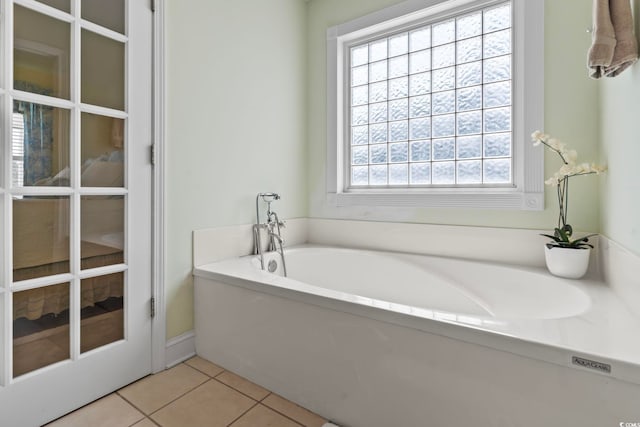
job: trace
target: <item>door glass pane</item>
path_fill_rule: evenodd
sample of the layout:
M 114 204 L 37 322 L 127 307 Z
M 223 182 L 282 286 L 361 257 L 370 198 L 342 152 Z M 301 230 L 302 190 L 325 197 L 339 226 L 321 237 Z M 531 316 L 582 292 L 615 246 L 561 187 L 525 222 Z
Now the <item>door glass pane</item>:
M 60 284 L 27 290 L 13 293 L 13 376 L 15 377 L 34 370 L 69 358 L 69 283 Z
M 116 264 L 124 263 L 124 196 L 82 196 L 81 201 L 81 247 L 82 269 L 87 269 Z
M 81 8 L 82 12 L 82 18 L 120 33 L 124 34 L 125 21 L 124 0 L 111 0 L 107 1 L 103 0 L 82 0 Z
M 12 139 L 11 143 L 12 163 L 12 183 L 13 187 L 30 186 L 69 186 L 69 132 L 70 114 L 68 110 L 32 103 L 20 101 L 14 101 L 12 119 Z
M 4 333 L 5 329 L 4 327 L 5 323 L 5 301 L 6 295 L 2 292 L 0 292 L 0 367 L 3 369 L 0 373 L 0 381 L 4 382 L 4 370 L 5 362 L 4 358 L 5 350 L 4 352 L 5 346 L 5 337 Z
M 55 19 L 20 6 L 14 5 L 14 88 L 20 90 L 51 96 L 69 99 L 69 74 L 70 24 Z
M 113 274 L 85 279 L 81 281 L 82 318 L 81 323 L 81 352 L 85 352 L 110 343 L 120 340 L 124 338 L 124 296 L 124 273 Z
M 40 2 L 69 13 L 70 11 L 70 1 L 68 0 L 36 0 Z
M 120 110 L 124 110 L 124 44 L 82 29 L 81 52 L 81 102 Z
M 86 187 L 124 187 L 124 120 L 82 112 L 81 119 L 81 149 L 82 165 L 81 186 Z
M 70 225 L 69 210 L 70 204 L 69 197 L 17 197 L 13 201 L 13 280 L 17 281 L 69 272 L 69 237 Z
M 8 187 L 10 182 L 5 183 L 4 174 L 5 169 L 4 154 L 5 151 L 3 146 L 2 150 L 3 154 L 0 157 L 3 161 L 0 161 L 0 188 L 5 188 L 5 184 Z M 4 105 L 5 100 L 5 96 L 0 96 L 0 105 Z M 0 126 L 0 132 L 4 132 L 4 119 L 2 124 Z M 0 88 L 4 87 L 3 83 L 0 82 Z M 0 43 L 2 43 L 2 38 L 0 34 Z M 2 259 L 0 256 L 0 263 Z M 0 214 L 0 217 L 2 217 L 2 214 Z M 0 229 L 1 231 L 1 224 Z M 1 380 L 1 373 L 0 378 Z

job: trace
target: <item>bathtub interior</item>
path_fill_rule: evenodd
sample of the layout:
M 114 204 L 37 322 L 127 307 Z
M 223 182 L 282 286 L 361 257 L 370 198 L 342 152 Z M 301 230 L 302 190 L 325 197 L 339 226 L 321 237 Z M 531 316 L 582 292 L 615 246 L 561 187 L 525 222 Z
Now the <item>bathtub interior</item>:
M 334 254 L 323 248 L 296 248 L 286 252 L 288 278 L 322 288 L 330 289 L 357 296 L 402 305 L 436 309 L 479 316 L 492 316 L 491 311 L 462 289 L 451 285 L 443 278 L 429 272 L 399 257 L 395 258 L 371 252 L 340 250 Z
M 280 281 L 292 280 L 361 297 L 397 304 L 472 316 L 511 319 L 552 319 L 570 317 L 583 313 L 591 307 L 591 299 L 587 294 L 568 280 L 553 277 L 538 269 L 506 266 L 497 264 L 440 257 L 302 245 L 287 249 L 285 253 L 287 276 Z M 273 274 L 282 276 L 280 254 L 266 253 L 265 264 L 274 259 L 278 264 L 278 269 Z M 255 257 L 251 263 L 256 268 L 260 268 L 260 262 Z

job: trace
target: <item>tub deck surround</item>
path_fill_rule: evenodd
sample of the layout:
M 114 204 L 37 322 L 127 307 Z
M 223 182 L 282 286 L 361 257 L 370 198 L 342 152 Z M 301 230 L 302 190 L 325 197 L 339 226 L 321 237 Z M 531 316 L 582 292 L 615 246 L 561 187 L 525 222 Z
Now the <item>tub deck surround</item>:
M 634 314 L 640 319 L 640 273 L 640 257 L 636 255 L 616 242 L 611 240 L 604 236 L 600 236 L 599 264 L 605 281 L 609 286 L 621 299 Z
M 550 230 L 524 229 L 407 223 L 364 221 L 311 218 L 308 221 L 308 243 L 332 246 L 354 247 L 384 251 L 412 253 L 426 255 L 434 255 L 494 262 L 524 266 L 540 267 L 545 266 L 544 252 L 543 248 L 549 239 L 540 235 Z M 592 273 L 597 275 L 596 262 L 591 262 Z M 597 252 L 597 240 L 592 242 L 595 247 L 593 252 Z M 586 232 L 578 234 L 592 234 Z
M 549 240 L 539 234 L 550 230 L 537 230 L 408 223 L 311 218 L 301 218 L 289 219 L 285 218 L 287 226 L 283 231 L 286 247 L 306 243 L 322 245 L 441 256 L 496 262 L 521 266 L 545 267 L 544 244 Z M 193 234 L 193 266 L 196 267 L 226 259 L 251 254 L 253 249 L 252 224 L 196 230 Z M 598 239 L 592 239 L 590 243 L 594 244 L 588 277 L 599 277 Z
M 262 291 L 251 290 L 251 285 L 244 286 L 195 276 L 195 301 L 196 347 L 199 355 L 216 363 L 340 425 L 359 427 L 410 427 L 439 426 L 552 427 L 569 426 L 602 427 L 640 418 L 640 386 L 586 369 L 571 369 L 564 366 L 567 353 L 560 349 L 520 340 L 519 349 L 531 354 L 541 350 L 544 357 L 557 356 L 557 365 L 499 350 L 503 335 L 448 323 L 450 319 L 437 320 L 423 319 L 386 310 L 315 296 L 320 302 L 311 304 L 298 297 L 300 292 L 280 288 L 284 297 L 263 290 L 277 287 L 261 284 Z M 438 333 L 424 331 L 425 322 L 439 326 Z M 468 337 L 454 336 L 460 331 L 469 332 Z M 380 321 L 370 315 L 372 309 L 381 317 Z M 615 364 L 612 371 L 620 373 L 621 364 Z M 408 319 L 416 322 L 402 325 Z M 323 299 L 333 304 L 322 305 Z
M 316 245 L 302 245 L 285 251 L 290 277 L 285 278 L 260 270 L 254 256 L 230 259 L 198 267 L 193 271 L 197 279 L 205 279 L 241 287 L 256 292 L 275 296 L 444 336 L 568 367 L 599 372 L 571 361 L 574 356 L 611 365 L 611 372 L 606 375 L 640 385 L 640 321 L 603 282 L 596 280 L 569 280 L 553 277 L 542 267 L 518 267 L 450 258 L 323 247 Z M 196 287 L 207 287 L 207 280 L 196 280 Z M 199 331 L 196 323 L 196 343 Z
M 198 266 L 233 257 L 252 254 L 254 248 L 253 235 L 253 224 L 246 224 L 197 230 L 193 231 L 193 265 Z M 286 246 L 302 244 L 308 242 L 308 219 L 302 218 L 284 219 L 286 224 L 282 231 Z M 263 242 L 265 250 L 268 240 L 263 229 Z

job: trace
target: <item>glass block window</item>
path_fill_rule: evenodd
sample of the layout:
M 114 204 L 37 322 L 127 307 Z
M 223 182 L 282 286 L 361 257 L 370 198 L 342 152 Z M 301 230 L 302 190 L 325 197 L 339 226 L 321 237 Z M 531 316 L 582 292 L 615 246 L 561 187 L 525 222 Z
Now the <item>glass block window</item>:
M 475 186 L 494 186 L 512 183 L 512 30 L 511 1 L 352 46 L 349 53 L 350 113 L 349 175 L 350 187 Z

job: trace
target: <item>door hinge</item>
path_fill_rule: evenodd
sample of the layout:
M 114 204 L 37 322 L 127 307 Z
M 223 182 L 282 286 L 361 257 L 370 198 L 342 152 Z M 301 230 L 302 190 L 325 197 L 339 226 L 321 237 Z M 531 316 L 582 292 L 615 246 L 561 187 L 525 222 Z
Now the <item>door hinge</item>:
M 155 153 L 155 144 L 152 144 L 150 147 L 150 161 L 152 166 L 155 166 L 156 162 Z
M 154 318 L 155 316 L 155 297 L 151 297 L 150 302 L 150 314 L 151 318 Z

